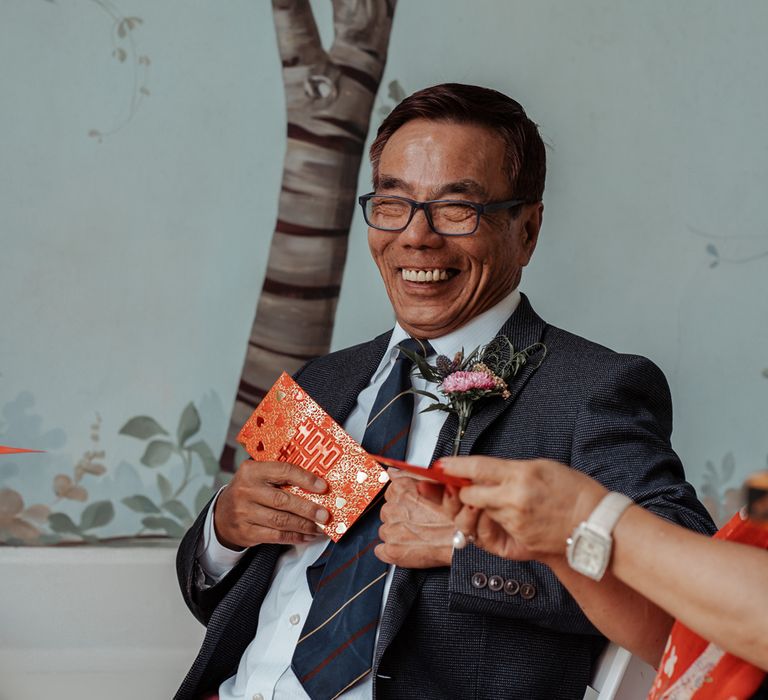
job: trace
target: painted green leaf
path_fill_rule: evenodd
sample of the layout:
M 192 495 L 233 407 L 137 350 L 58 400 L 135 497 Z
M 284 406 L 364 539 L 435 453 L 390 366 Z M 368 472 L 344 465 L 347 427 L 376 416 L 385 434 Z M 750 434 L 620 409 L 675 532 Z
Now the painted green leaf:
M 156 514 L 162 512 L 147 496 L 140 494 L 135 495 L 121 499 L 121 502 L 133 511 L 140 513 L 152 513 Z
M 83 511 L 80 518 L 80 529 L 84 531 L 103 526 L 111 522 L 114 517 L 114 507 L 111 502 L 106 500 L 93 503 L 86 507 Z
M 194 452 L 200 457 L 205 473 L 209 475 L 215 475 L 220 469 L 219 463 L 208 444 L 204 441 L 197 441 L 188 447 L 189 450 Z
M 146 416 L 137 416 L 132 418 L 120 429 L 119 434 L 122 434 L 145 440 L 159 434 L 168 435 L 168 432 L 157 423 L 153 418 Z
M 157 475 L 157 483 L 161 498 L 162 501 L 166 501 L 169 500 L 173 492 L 173 488 L 171 483 L 163 474 L 159 473 Z
M 159 516 L 148 516 L 142 519 L 142 523 L 147 529 L 154 530 L 163 530 L 171 537 L 176 538 L 180 538 L 184 535 L 185 529 L 177 522 L 170 518 Z
M 399 82 L 398 80 L 392 80 L 388 85 L 388 92 L 390 99 L 397 103 L 401 102 L 406 96 L 405 90 Z
M 190 524 L 193 519 L 192 515 L 184 504 L 178 500 L 170 500 L 162 504 L 163 509 L 169 512 L 182 522 Z
M 735 462 L 734 455 L 730 452 L 723 457 L 722 464 L 722 479 L 723 483 L 730 481 L 735 471 Z
M 71 519 L 67 514 L 56 512 L 58 513 L 51 513 L 48 518 L 48 522 L 50 529 L 57 533 L 70 533 L 79 535 L 81 534 L 80 529 Z
M 181 416 L 177 430 L 177 440 L 179 446 L 183 446 L 187 439 L 199 431 L 201 425 L 199 413 L 191 401 L 185 408 Z
M 166 463 L 170 457 L 174 450 L 175 446 L 170 442 L 161 440 L 157 440 L 149 443 L 141 459 L 141 463 L 149 467 L 157 467 Z
M 199 490 L 195 498 L 195 508 L 198 513 L 204 508 L 211 498 L 215 495 L 216 491 L 212 486 L 204 485 Z

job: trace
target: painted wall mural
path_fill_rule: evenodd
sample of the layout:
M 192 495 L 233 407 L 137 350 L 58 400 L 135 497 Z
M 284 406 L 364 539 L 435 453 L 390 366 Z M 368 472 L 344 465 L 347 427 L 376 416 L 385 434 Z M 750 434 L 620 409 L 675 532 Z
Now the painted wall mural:
M 129 102 L 123 113 L 110 125 L 97 128 L 92 127 L 88 131 L 88 136 L 102 143 L 104 139 L 117 133 L 127 126 L 136 114 L 144 100 L 150 95 L 149 80 L 151 61 L 150 56 L 141 52 L 135 31 L 143 24 L 143 18 L 135 16 L 127 16 L 121 12 L 117 4 L 108 0 L 90 0 L 94 7 L 101 11 L 109 20 L 111 27 L 112 58 L 125 66 L 130 71 L 121 91 L 129 94 Z M 56 0 L 45 0 L 54 5 Z
M 287 143 L 277 217 L 265 277 L 254 320 L 222 460 L 224 467 L 231 470 L 237 466 L 237 432 L 283 370 L 293 374 L 308 360 L 329 352 L 336 310 L 347 254 L 347 243 L 356 202 L 358 176 L 372 110 L 385 65 L 396 0 L 332 0 L 334 37 L 329 51 L 324 50 L 309 0 L 272 0 L 286 103 Z
M 768 215 L 765 208 L 768 97 L 755 88 L 768 61 L 768 12 L 761 0 L 743 0 L 737 12 L 717 1 L 620 3 L 608 11 L 601 2 L 434 0 L 396 4 L 382 0 L 250 0 L 189 4 L 188 0 L 41 0 L 0 3 L 0 62 L 12 68 L 1 74 L 0 153 L 6 166 L 0 180 L 0 445 L 38 451 L 17 453 L 0 450 L 0 544 L 86 547 L 96 544 L 170 546 L 239 460 L 227 441 L 280 369 L 292 370 L 311 356 L 368 339 L 391 325 L 391 309 L 367 249 L 365 228 L 354 201 L 371 180 L 364 154 L 376 125 L 406 93 L 448 79 L 485 84 L 516 96 L 540 124 L 550 152 L 544 230 L 522 286 L 540 313 L 554 323 L 619 350 L 649 355 L 669 377 L 675 408 L 674 444 L 703 500 L 720 523 L 736 508 L 745 475 L 768 465 L 768 303 Z
M 220 471 L 219 464 L 207 442 L 200 438 L 201 418 L 196 406 L 190 402 L 183 410 L 174 431 L 168 431 L 152 417 L 143 415 L 131 418 L 120 429 L 119 434 L 135 440 L 142 446 L 138 464 L 121 463 L 117 469 L 109 465 L 109 458 L 101 443 L 102 420 L 97 412 L 89 428 L 90 446 L 66 473 L 57 464 L 47 489 L 37 490 L 36 502 L 25 502 L 25 496 L 14 488 L 0 488 L 0 541 L 11 545 L 146 544 L 180 538 L 193 521 L 194 516 L 232 475 Z M 21 439 L 53 451 L 65 442 L 61 429 L 41 430 L 42 418 L 34 413 L 34 398 L 26 391 L 3 407 L 0 440 Z M 50 473 L 44 452 L 33 466 L 28 461 L 34 454 L 20 453 L 12 460 L 6 455 L 0 463 L 0 483 L 31 466 Z M 109 535 L 106 530 L 122 510 L 121 529 L 133 521 L 135 530 Z

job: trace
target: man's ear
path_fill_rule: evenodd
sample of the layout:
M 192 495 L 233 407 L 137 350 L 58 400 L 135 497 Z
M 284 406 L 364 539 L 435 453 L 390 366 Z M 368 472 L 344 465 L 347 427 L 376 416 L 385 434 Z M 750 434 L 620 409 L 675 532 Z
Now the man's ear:
M 523 250 L 524 259 L 522 263 L 523 266 L 527 265 L 531 258 L 536 247 L 543 219 L 543 203 L 539 202 L 531 205 L 526 205 L 521 213 L 521 242 Z

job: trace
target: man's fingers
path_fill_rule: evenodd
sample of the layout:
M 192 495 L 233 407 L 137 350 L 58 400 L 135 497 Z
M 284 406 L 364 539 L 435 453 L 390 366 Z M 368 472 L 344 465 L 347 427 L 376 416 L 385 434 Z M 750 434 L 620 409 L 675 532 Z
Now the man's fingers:
M 477 526 L 481 511 L 466 506 L 454 517 L 454 522 L 456 529 L 467 535 L 475 535 L 477 532 Z
M 327 510 L 313 502 L 280 488 L 275 487 L 269 484 L 263 483 L 254 487 L 251 499 L 254 506 L 262 506 L 275 511 L 280 511 L 295 515 L 313 522 L 326 523 L 330 517 Z
M 275 530 L 286 532 L 315 535 L 321 532 L 315 521 L 281 510 L 276 510 L 259 505 L 255 505 L 249 513 L 248 521 L 251 525 L 264 527 Z
M 434 503 L 440 505 L 443 501 L 443 496 L 446 488 L 441 484 L 426 480 L 422 480 L 416 482 L 416 489 L 421 496 Z
M 392 564 L 395 563 L 395 559 L 393 549 L 395 548 L 391 545 L 384 544 L 380 544 L 375 547 L 374 552 L 375 556 L 381 561 L 388 564 Z
M 327 485 L 325 481 L 304 469 L 295 465 L 283 462 L 255 462 L 251 461 L 243 464 L 250 466 L 250 471 L 257 479 L 280 485 L 288 484 L 297 486 L 307 491 L 315 493 L 322 493 L 326 491 Z
M 258 526 L 252 526 L 249 530 L 248 534 L 249 544 L 246 546 L 251 546 L 261 544 L 297 544 L 316 540 L 317 533 L 311 534 L 289 531 L 276 530 L 271 528 Z
M 407 515 L 403 507 L 399 503 L 385 502 L 380 509 L 380 518 L 383 523 L 396 522 L 404 519 Z

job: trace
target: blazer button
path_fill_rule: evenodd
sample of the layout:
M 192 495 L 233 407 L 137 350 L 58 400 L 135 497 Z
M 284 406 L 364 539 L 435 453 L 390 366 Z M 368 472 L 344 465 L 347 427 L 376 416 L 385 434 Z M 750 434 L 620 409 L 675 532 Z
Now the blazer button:
M 481 572 L 477 572 L 472 575 L 471 582 L 472 586 L 478 589 L 485 588 L 488 582 L 488 578 L 485 573 Z
M 500 576 L 496 575 L 492 575 L 488 580 L 488 586 L 489 590 L 496 592 L 501 591 L 504 585 L 504 579 Z
M 520 586 L 519 582 L 514 579 L 509 579 L 504 582 L 504 591 L 507 595 L 513 596 L 518 594 L 520 590 Z
M 526 600 L 530 600 L 535 597 L 536 593 L 536 589 L 532 584 L 528 583 L 523 583 L 520 587 L 520 594 L 522 598 Z

